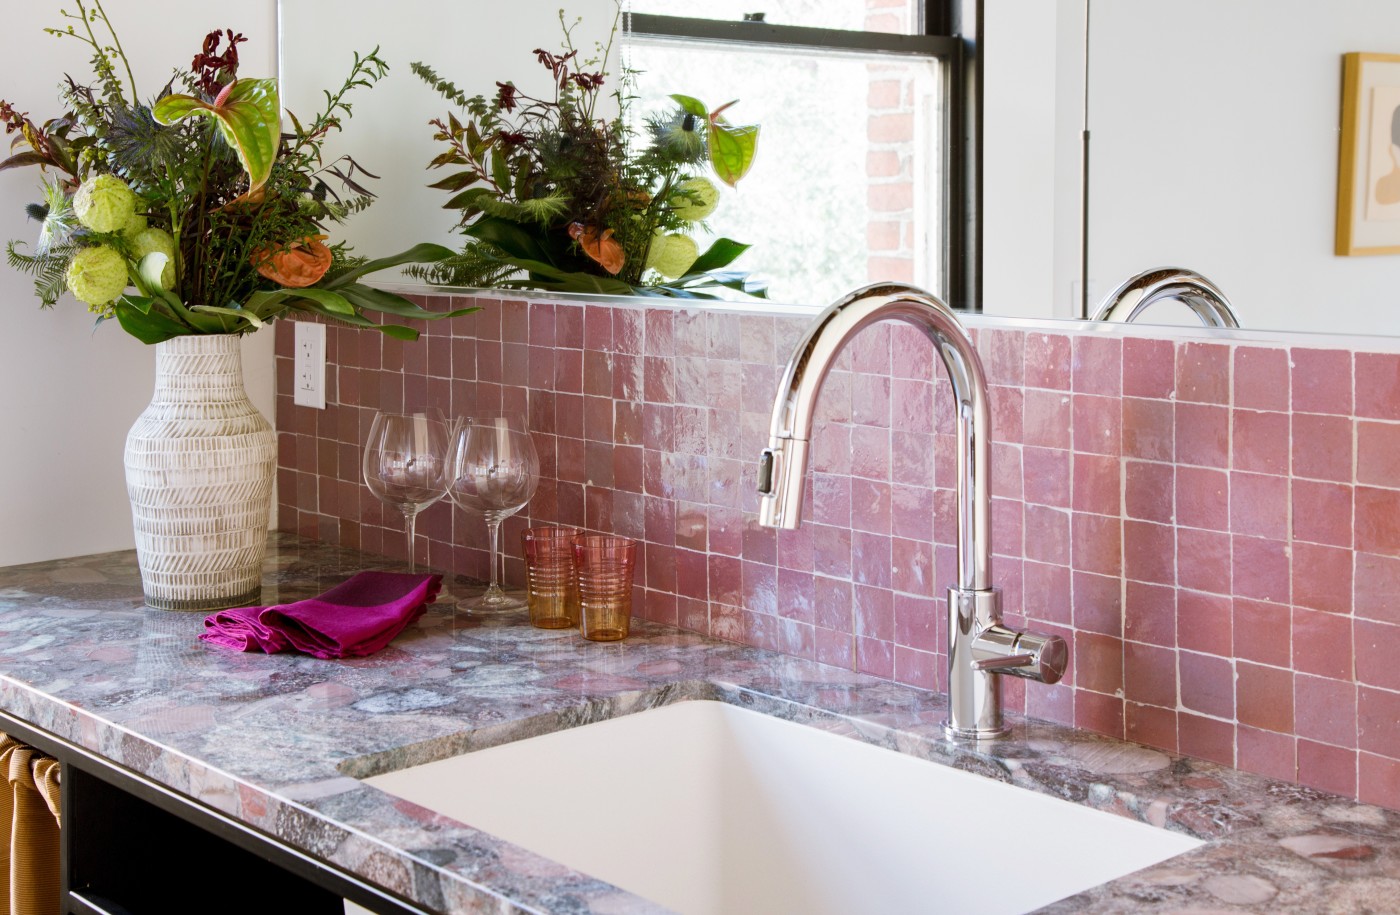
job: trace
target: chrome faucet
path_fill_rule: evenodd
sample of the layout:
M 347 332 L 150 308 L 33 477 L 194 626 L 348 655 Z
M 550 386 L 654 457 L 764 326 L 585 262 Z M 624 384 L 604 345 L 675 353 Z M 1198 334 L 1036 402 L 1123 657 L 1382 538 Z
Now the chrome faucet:
M 1105 321 L 1133 322 L 1147 308 L 1160 300 L 1176 298 L 1186 304 L 1206 327 L 1240 328 L 1238 317 L 1225 295 L 1217 286 L 1200 274 L 1184 268 L 1164 267 L 1146 271 L 1127 280 L 1104 299 L 1092 320 Z
M 845 344 L 862 329 L 882 319 L 903 320 L 921 329 L 935 345 L 950 376 L 957 413 L 957 584 L 948 590 L 948 677 L 949 711 L 943 728 L 950 738 L 985 739 L 1005 735 L 998 674 L 1008 674 L 1055 684 L 1064 674 L 1069 654 L 1061 637 L 1012 630 L 1001 625 L 1001 591 L 991 586 L 989 438 L 990 426 L 987 387 L 981 363 L 972 342 L 952 311 L 935 296 L 912 287 L 894 284 L 876 284 L 851 292 L 818 316 L 792 353 L 781 380 L 772 415 L 769 446 L 762 454 L 760 466 L 760 524 L 794 530 L 799 524 L 815 405 L 824 380 Z

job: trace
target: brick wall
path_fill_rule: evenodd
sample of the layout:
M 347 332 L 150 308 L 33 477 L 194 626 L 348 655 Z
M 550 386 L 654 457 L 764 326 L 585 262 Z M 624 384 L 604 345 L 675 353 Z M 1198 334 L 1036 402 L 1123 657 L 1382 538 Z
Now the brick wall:
M 977 339 L 991 385 L 994 573 L 1010 623 L 1060 633 L 1072 644 L 1071 673 L 1054 688 L 1008 679 L 1005 699 L 1012 710 L 1400 808 L 1400 673 L 1391 658 L 1400 630 L 1400 355 L 1276 344 L 1199 342 L 1122 334 L 1010 330 L 977 318 Z M 852 343 L 821 397 L 806 519 L 799 531 L 778 533 L 756 526 L 754 480 L 780 368 L 807 319 L 615 304 L 484 299 L 478 315 L 432 327 L 412 345 L 344 328 L 331 328 L 328 408 L 322 412 L 291 404 L 291 326 L 277 329 L 280 526 L 390 556 L 404 554 L 401 529 L 360 482 L 359 445 L 375 410 L 431 401 L 453 415 L 506 407 L 529 412 L 546 476 L 526 515 L 506 523 L 504 541 L 518 557 L 518 531 L 528 523 L 570 523 L 643 540 L 637 607 L 649 618 L 922 687 L 944 688 L 944 590 L 953 579 L 953 432 L 950 390 L 928 341 L 910 327 L 877 324 Z M 483 523 L 441 502 L 421 519 L 418 558 L 439 568 L 481 576 L 485 570 Z

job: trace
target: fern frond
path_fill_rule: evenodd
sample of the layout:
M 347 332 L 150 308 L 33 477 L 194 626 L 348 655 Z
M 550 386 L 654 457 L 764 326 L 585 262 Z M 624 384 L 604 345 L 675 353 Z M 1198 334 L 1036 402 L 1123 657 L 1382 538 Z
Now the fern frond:
M 500 251 L 493 246 L 482 243 L 471 243 L 459 254 L 436 263 L 415 265 L 405 268 L 404 275 L 418 280 L 441 286 L 478 287 L 494 287 L 520 270 L 514 266 L 500 261 Z
M 16 249 L 20 242 L 12 241 L 7 244 L 7 263 L 10 268 L 35 276 L 34 285 L 42 307 L 50 308 L 67 289 L 66 271 L 72 256 L 81 246 L 71 241 L 53 247 L 46 253 L 31 255 L 24 254 Z
M 452 83 L 442 78 L 429 66 L 420 62 L 413 62 L 409 65 L 412 72 L 450 102 L 462 108 L 470 108 L 473 98 L 469 97 Z M 474 98 L 484 103 L 484 98 L 478 95 Z

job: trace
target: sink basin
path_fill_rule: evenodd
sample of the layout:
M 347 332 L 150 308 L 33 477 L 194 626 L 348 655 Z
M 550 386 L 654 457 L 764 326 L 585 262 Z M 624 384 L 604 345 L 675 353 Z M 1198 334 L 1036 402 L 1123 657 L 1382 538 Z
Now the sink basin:
M 838 735 L 715 701 L 687 701 L 365 779 L 368 783 L 687 915 L 949 911 L 1011 913 L 1027 911 L 1197 847 L 1198 840 Z

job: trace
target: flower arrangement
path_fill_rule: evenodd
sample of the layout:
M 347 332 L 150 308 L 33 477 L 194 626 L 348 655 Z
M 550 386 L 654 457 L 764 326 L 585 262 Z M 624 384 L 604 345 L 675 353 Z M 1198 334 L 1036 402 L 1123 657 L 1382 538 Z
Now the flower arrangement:
M 453 194 L 444 207 L 461 211 L 459 227 L 468 240 L 455 258 L 408 271 L 419 278 L 447 285 L 531 288 L 573 292 L 715 298 L 707 289 L 726 287 L 762 297 L 767 293 L 744 273 L 725 269 L 750 246 L 719 237 L 703 254 L 691 234 L 716 210 L 720 191 L 704 172 L 733 187 L 753 164 L 759 127 L 730 124 L 722 115 L 734 102 L 711 111 L 696 98 L 673 94 L 674 110 L 647 120 L 645 148 L 635 149 L 628 117 L 628 78 L 614 94 L 619 114 L 607 119 L 599 114 L 612 38 L 595 59 L 581 62 L 561 10 L 565 44 L 559 53 L 535 49 L 536 60 L 552 74 L 553 97 L 535 99 L 509 82 L 498 82 L 494 97 L 468 96 L 423 63 L 413 62 L 412 71 L 461 111 L 433 121 L 437 139 L 448 146 L 428 167 L 454 169 L 448 176 L 430 186 Z
M 411 327 L 371 321 L 366 310 L 417 320 L 463 314 L 430 312 L 403 298 L 359 283 L 364 275 L 393 266 L 431 263 L 453 254 L 443 246 L 424 244 L 376 261 L 355 256 L 342 244 L 328 244 L 327 228 L 368 207 L 374 196 L 359 182 L 370 175 L 351 158 L 323 161 L 322 142 L 351 115 L 350 92 L 373 86 L 389 69 L 376 52 L 356 54 L 348 77 L 313 120 L 304 123 L 289 114 L 290 132 L 283 133 L 277 81 L 239 77 L 238 45 L 246 39 L 230 30 L 210 32 L 188 70 L 178 71 L 150 104 L 141 101 L 120 41 L 99 0 L 74 0 L 78 12 L 59 11 L 71 23 L 47 33 L 89 45 L 95 80 L 88 86 L 69 78 L 59 91 L 68 111 L 40 125 L 0 99 L 0 119 L 13 137 L 11 156 L 0 163 L 0 170 L 35 165 L 43 171 L 42 200 L 27 209 L 42 224 L 32 253 L 19 241 L 8 244 L 8 264 L 33 275 L 42 307 L 51 307 L 66 290 L 88 305 L 100 323 L 112 319 L 141 341 L 152 344 L 185 334 L 247 333 L 289 311 L 306 312 L 410 340 L 419 335 Z

